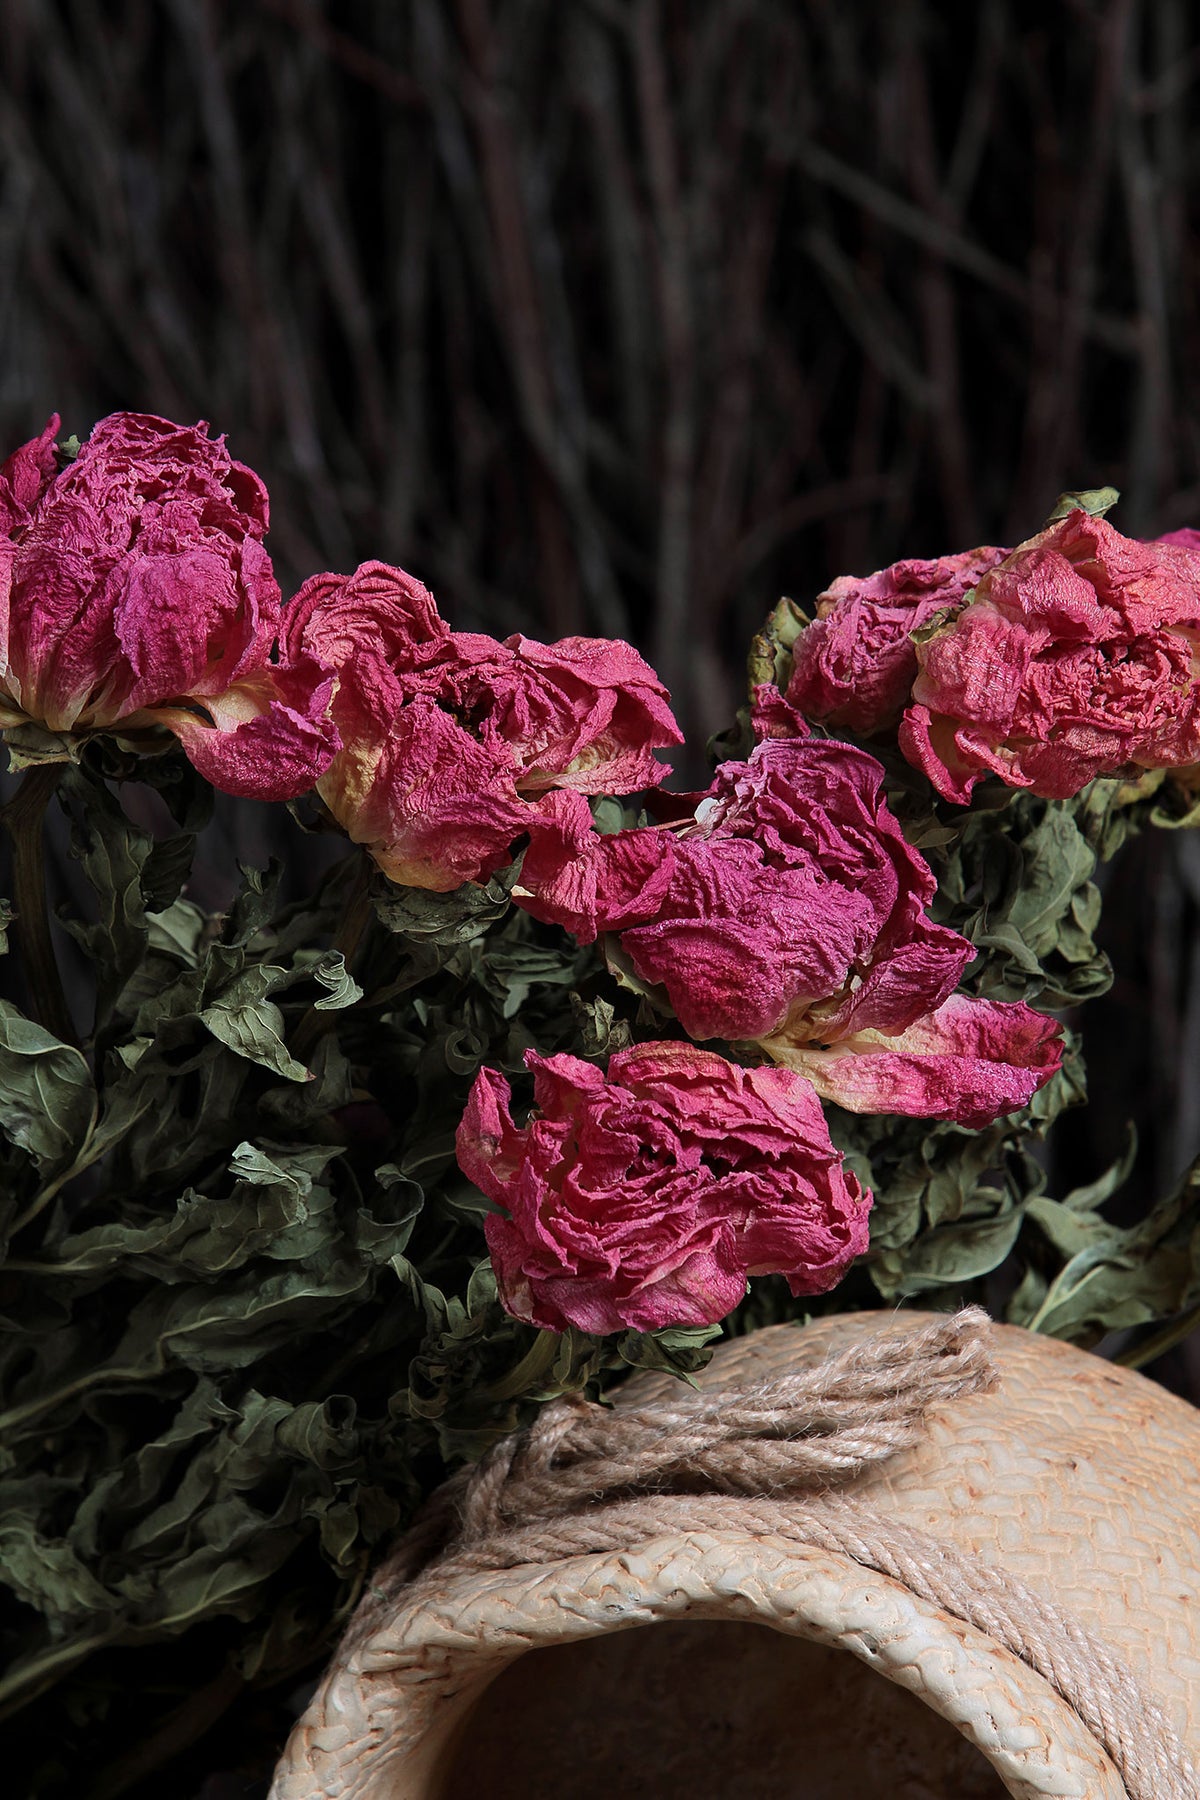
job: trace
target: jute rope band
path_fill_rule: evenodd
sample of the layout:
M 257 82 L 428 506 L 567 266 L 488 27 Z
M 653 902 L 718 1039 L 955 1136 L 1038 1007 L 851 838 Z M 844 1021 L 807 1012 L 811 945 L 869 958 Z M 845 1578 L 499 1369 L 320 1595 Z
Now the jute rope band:
M 530 1427 L 496 1444 L 474 1469 L 462 1472 L 440 1490 L 394 1554 L 351 1631 L 354 1642 L 370 1636 L 384 1608 L 419 1606 L 426 1586 L 460 1573 L 542 1564 L 638 1544 L 666 1532 L 709 1531 L 778 1538 L 831 1551 L 896 1581 L 984 1634 L 1038 1672 L 1076 1713 L 1116 1766 L 1131 1800 L 1200 1800 L 1200 1782 L 1167 1718 L 1120 1659 L 1054 1602 L 1001 1569 L 988 1566 L 926 1533 L 875 1512 L 840 1490 L 869 1467 L 919 1443 L 930 1410 L 997 1385 L 983 1311 L 971 1309 L 907 1333 L 884 1334 L 829 1356 L 815 1367 L 725 1393 L 682 1392 L 671 1405 L 617 1411 L 573 1396 L 547 1405 Z

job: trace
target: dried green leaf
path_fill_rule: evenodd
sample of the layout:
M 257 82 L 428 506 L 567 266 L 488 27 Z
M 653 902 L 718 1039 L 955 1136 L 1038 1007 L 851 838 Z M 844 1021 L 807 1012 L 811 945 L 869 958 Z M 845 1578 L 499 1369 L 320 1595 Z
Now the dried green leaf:
M 79 1276 L 115 1272 L 149 1275 L 169 1286 L 200 1278 L 217 1279 L 257 1258 L 293 1261 L 320 1254 L 331 1240 L 327 1215 L 334 1205 L 331 1192 L 316 1182 L 334 1152 L 315 1148 L 289 1151 L 277 1161 L 255 1145 L 243 1142 L 234 1153 L 229 1167 L 235 1183 L 230 1190 L 213 1196 L 187 1189 L 170 1214 L 138 1227 L 124 1222 L 101 1225 L 63 1239 L 51 1268 L 58 1274 Z
M 293 979 L 287 970 L 270 965 L 251 965 L 222 989 L 218 1000 L 200 1010 L 198 1018 L 212 1035 L 239 1055 L 291 1081 L 306 1082 L 311 1079 L 309 1069 L 290 1055 L 283 1040 L 284 1024 L 282 1011 L 267 996 Z
M 146 910 L 142 884 L 143 872 L 155 846 L 151 835 L 128 819 L 106 782 L 74 765 L 64 773 L 59 790 L 72 812 L 72 854 L 81 864 L 96 897 L 98 917 L 94 924 L 64 918 L 63 923 L 82 945 L 97 969 L 96 1030 L 107 1030 L 122 1013 L 122 995 L 126 984 L 138 969 L 147 941 Z
M 575 1053 L 586 1059 L 605 1061 L 612 1054 L 631 1045 L 634 1039 L 628 1021 L 618 1016 L 614 1003 L 602 997 L 586 999 L 573 990 L 570 996 L 577 1048 Z
M 889 1270 L 885 1279 L 876 1282 L 885 1298 L 905 1298 L 940 1287 L 959 1287 L 994 1271 L 1014 1248 L 1022 1222 L 1022 1210 L 1001 1199 L 998 1209 L 992 1217 L 965 1219 L 957 1223 L 940 1225 L 928 1231 L 907 1247 L 903 1261 Z
M 15 1505 L 11 1493 L 0 1500 L 0 1563 L 4 1582 L 16 1598 L 62 1624 L 111 1615 L 120 1609 L 120 1596 L 107 1589 L 65 1540 L 44 1535 L 38 1524 L 38 1512 Z
M 1081 826 L 1075 802 L 1049 802 L 1021 794 L 1001 813 L 982 812 L 967 819 L 953 845 L 932 853 L 940 879 L 934 915 L 967 936 L 982 954 L 969 975 L 975 990 L 991 998 L 1028 1001 L 1046 1007 L 1071 1005 L 1106 990 L 1112 980 L 1111 966 L 1093 938 L 1100 914 L 1100 892 L 1092 881 L 1097 852 Z
M 402 936 L 446 948 L 473 941 L 510 910 L 510 892 L 519 877 L 520 860 L 484 884 L 468 883 L 449 893 L 402 887 L 379 878 L 371 893 L 375 914 L 388 930 Z
M 1119 490 L 1111 486 L 1105 486 L 1100 488 L 1065 492 L 1058 497 L 1045 522 L 1046 526 L 1067 518 L 1072 511 L 1079 509 L 1093 516 L 1102 517 L 1118 503 L 1120 496 Z
M 582 968 L 592 960 L 590 951 L 582 954 L 564 937 L 562 943 L 551 946 L 500 939 L 487 945 L 485 954 L 477 954 L 475 977 L 479 985 L 498 1002 L 500 1018 L 508 1021 L 525 1010 L 535 989 L 547 987 L 571 988 L 578 982 Z
M 223 935 L 225 944 L 238 949 L 251 945 L 260 932 L 270 925 L 278 900 L 278 895 L 284 868 L 278 859 L 272 858 L 265 870 L 238 862 L 241 884 L 228 917 Z
M 362 987 L 349 975 L 344 955 L 336 950 L 322 953 L 313 960 L 297 958 L 298 967 L 327 990 L 325 996 L 314 1003 L 317 1011 L 338 1010 L 354 1005 L 363 995 Z
M 308 1059 L 310 1080 L 302 1084 L 288 1082 L 282 1086 L 269 1088 L 258 1096 L 257 1115 L 272 1131 L 285 1130 L 294 1134 L 313 1127 L 353 1101 L 355 1092 L 353 1068 L 333 1033 L 327 1033 L 318 1039 Z
M 747 663 L 747 687 L 751 700 L 756 687 L 765 684 L 773 684 L 785 691 L 791 673 L 793 648 L 809 620 L 795 601 L 785 596 L 777 604 L 752 642 Z
M 1062 1206 L 1074 1212 L 1090 1212 L 1100 1206 L 1122 1187 L 1132 1171 L 1137 1156 L 1138 1138 L 1135 1126 L 1131 1121 L 1127 1128 L 1127 1145 L 1121 1156 L 1095 1180 L 1072 1189 L 1063 1199 Z
M 96 1093 L 87 1063 L 79 1051 L 63 1043 L 8 1002 L 0 1000 L 0 1133 L 30 1156 L 44 1175 L 68 1163 L 83 1143 L 97 1115 Z
M 1029 1204 L 1030 1217 L 1065 1262 L 1047 1286 L 1036 1308 L 1023 1314 L 1011 1302 L 1007 1314 L 1016 1324 L 1075 1341 L 1093 1341 L 1108 1331 L 1146 1324 L 1183 1312 L 1200 1302 L 1200 1166 L 1197 1162 L 1172 1194 L 1157 1204 L 1145 1218 L 1130 1227 L 1120 1227 L 1089 1211 L 1043 1198 Z
M 181 897 L 165 908 L 147 914 L 147 948 L 176 959 L 188 967 L 196 967 L 207 927 L 206 915 L 191 902 Z
M 618 1338 L 617 1349 L 621 1361 L 635 1368 L 664 1371 L 686 1379 L 705 1367 L 711 1359 L 716 1341 L 723 1337 L 723 1326 L 718 1324 L 709 1326 L 671 1327 L 648 1333 L 625 1332 Z
M 184 832 L 154 843 L 142 866 L 140 879 L 143 904 L 148 913 L 162 913 L 177 900 L 191 871 L 196 841 L 195 833 Z

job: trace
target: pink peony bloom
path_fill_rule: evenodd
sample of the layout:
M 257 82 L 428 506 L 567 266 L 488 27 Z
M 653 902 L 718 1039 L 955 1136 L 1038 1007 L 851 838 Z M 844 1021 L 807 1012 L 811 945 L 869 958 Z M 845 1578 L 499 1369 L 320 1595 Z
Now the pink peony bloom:
M 614 1054 L 605 1072 L 568 1054 L 525 1057 L 535 1076 L 536 1110 L 522 1129 L 511 1120 L 509 1083 L 496 1071 L 480 1070 L 458 1133 L 458 1159 L 463 1172 L 505 1211 L 486 1218 L 485 1230 L 503 1304 L 516 1317 L 557 1332 L 572 1326 L 594 1333 L 718 1322 L 739 1303 L 750 1275 L 782 1272 L 796 1296 L 828 1291 L 867 1246 L 869 1199 L 832 1145 L 820 1104 L 808 1083 L 788 1070 L 743 1068 L 684 1043 L 659 1041 Z
M 314 656 L 339 675 L 332 711 L 344 746 L 318 787 L 333 814 L 356 842 L 364 843 L 392 881 L 442 891 L 489 877 L 511 859 L 513 843 L 539 822 L 541 798 L 562 789 L 581 794 L 626 794 L 662 776 L 654 751 L 682 740 L 661 684 L 637 652 L 624 642 L 573 638 L 546 646 L 517 635 L 502 643 L 479 634 L 450 631 L 425 587 L 402 571 L 377 562 L 364 564 L 352 576 L 318 575 L 306 582 L 288 615 L 288 655 Z
M 1197 643 L 1200 632 L 1200 548 L 1187 531 L 1150 544 L 1124 537 L 1104 521 L 1077 509 L 1020 547 L 985 577 L 965 607 L 917 648 L 920 669 L 899 736 L 904 753 L 947 799 L 966 803 L 977 780 L 989 773 L 1048 798 L 1070 798 L 1095 777 L 1129 770 L 1186 767 L 1200 760 L 1200 690 Z
M 59 469 L 54 447 L 58 417 L 0 468 L 0 722 L 15 768 L 34 761 L 68 761 L 90 737 L 106 733 L 134 750 L 161 751 L 170 731 L 205 777 L 224 791 L 267 799 L 291 798 L 310 787 L 331 759 L 338 742 L 327 713 L 333 682 L 311 659 L 281 670 L 271 659 L 281 613 L 279 592 L 263 542 L 268 520 L 267 492 L 254 472 L 230 459 L 222 441 L 208 438 L 204 424 L 186 428 L 147 415 L 115 414 L 99 422 L 75 459 Z
M 817 600 L 817 618 L 805 629 L 794 647 L 793 670 L 786 699 L 808 718 L 868 735 L 894 726 L 907 703 L 917 670 L 917 657 L 911 634 L 943 610 L 959 606 L 985 573 L 1003 559 L 1008 552 L 993 546 L 928 560 L 904 560 L 867 577 L 838 576 Z
M 619 932 L 614 964 L 664 994 L 690 1037 L 756 1041 L 774 1060 L 802 1070 L 822 1094 L 853 1110 L 912 1113 L 979 1124 L 1023 1105 L 1051 1076 L 1061 1060 L 1060 1028 L 1027 1006 L 952 995 L 974 949 L 963 936 L 927 918 L 936 882 L 924 858 L 908 844 L 882 797 L 883 770 L 873 756 L 838 741 L 805 738 L 762 741 L 748 762 L 723 764 L 690 823 L 601 835 L 588 831 L 582 812 L 561 803 L 556 817 L 535 829 L 515 899 L 537 917 L 563 925 L 586 943 L 602 931 Z

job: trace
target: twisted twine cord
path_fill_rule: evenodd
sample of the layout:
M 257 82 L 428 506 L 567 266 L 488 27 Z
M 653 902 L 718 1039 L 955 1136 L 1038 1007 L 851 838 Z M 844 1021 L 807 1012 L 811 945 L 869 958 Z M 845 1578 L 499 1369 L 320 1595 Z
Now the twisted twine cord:
M 987 1315 L 974 1307 L 906 1334 L 884 1335 L 830 1356 L 817 1366 L 733 1392 L 685 1393 L 674 1404 L 634 1411 L 609 1410 L 572 1396 L 548 1405 L 530 1427 L 494 1446 L 475 1469 L 462 1472 L 442 1488 L 390 1561 L 352 1634 L 359 1643 L 371 1633 L 383 1606 L 400 1595 L 417 1604 L 426 1580 L 606 1551 L 666 1533 L 704 1531 L 769 1536 L 832 1551 L 887 1576 L 985 1634 L 1038 1672 L 1085 1723 L 1121 1775 L 1130 1800 L 1200 1800 L 1200 1784 L 1169 1721 L 1121 1662 L 1056 1604 L 1004 1571 L 991 1568 L 911 1526 L 880 1516 L 837 1489 L 873 1465 L 919 1443 L 928 1411 L 959 1397 L 991 1390 L 998 1379 L 986 1343 Z
M 462 1499 L 459 1543 L 464 1547 L 517 1519 L 557 1517 L 619 1491 L 690 1491 L 763 1496 L 780 1490 L 821 1489 L 857 1477 L 864 1469 L 918 1443 L 929 1407 L 996 1385 L 996 1375 L 979 1330 L 987 1315 L 973 1309 L 899 1340 L 885 1336 L 831 1356 L 822 1364 L 731 1393 L 698 1393 L 682 1388 L 676 1403 L 635 1411 L 610 1411 L 573 1396 L 547 1406 L 529 1429 L 497 1444 L 478 1465 Z

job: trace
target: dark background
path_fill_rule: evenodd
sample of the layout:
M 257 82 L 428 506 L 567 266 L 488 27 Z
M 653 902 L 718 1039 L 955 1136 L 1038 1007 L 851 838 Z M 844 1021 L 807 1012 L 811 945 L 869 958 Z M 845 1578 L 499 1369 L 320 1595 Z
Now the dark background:
M 1062 488 L 1116 483 L 1124 494 L 1115 522 L 1133 536 L 1200 522 L 1200 324 L 1195 194 L 1200 193 L 1200 24 L 1186 0 L 989 0 L 970 5 L 912 0 L 353 0 L 9 0 L 0 13 L 0 440 L 11 448 L 58 410 L 68 433 L 119 407 L 208 420 L 267 481 L 273 498 L 272 550 L 287 593 L 309 572 L 379 555 L 421 575 L 458 628 L 630 636 L 666 678 L 692 743 L 689 776 L 702 779 L 704 739 L 733 713 L 747 639 L 782 591 L 808 601 L 835 574 L 1031 533 Z M 1068 1186 L 1099 1172 L 1137 1119 L 1144 1152 L 1124 1205 L 1140 1208 L 1200 1150 L 1200 850 L 1191 836 L 1155 834 L 1128 848 L 1107 878 L 1107 938 L 1119 979 L 1086 1020 L 1094 1103 L 1063 1123 L 1057 1152 Z M 262 813 L 225 806 L 213 864 L 261 849 Z

